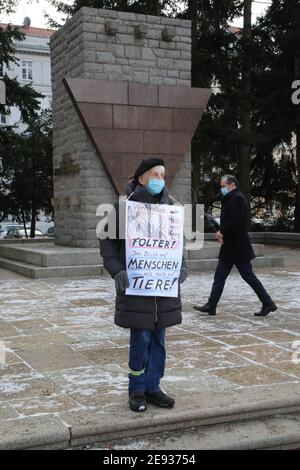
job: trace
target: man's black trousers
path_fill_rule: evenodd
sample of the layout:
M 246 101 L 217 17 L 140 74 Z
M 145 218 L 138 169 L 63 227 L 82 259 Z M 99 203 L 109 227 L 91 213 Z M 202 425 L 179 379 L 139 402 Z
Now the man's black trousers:
M 216 307 L 221 297 L 225 284 L 227 278 L 231 271 L 233 266 L 235 265 L 239 272 L 241 276 L 250 286 L 254 291 L 260 300 L 263 304 L 267 304 L 272 302 L 271 298 L 266 291 L 261 282 L 256 276 L 253 271 L 252 266 L 250 261 L 245 261 L 236 263 L 232 262 L 228 262 L 220 259 L 218 263 L 214 277 L 214 281 L 209 299 L 209 303 L 213 306 Z

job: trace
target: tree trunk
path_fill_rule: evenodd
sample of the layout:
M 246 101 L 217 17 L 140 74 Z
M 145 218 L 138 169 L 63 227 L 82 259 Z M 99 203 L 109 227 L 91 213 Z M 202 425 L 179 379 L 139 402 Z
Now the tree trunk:
M 244 16 L 243 39 L 243 59 L 242 82 L 242 94 L 240 118 L 241 122 L 241 132 L 243 136 L 240 152 L 240 161 L 239 170 L 240 187 L 250 205 L 250 182 L 251 160 L 251 53 L 249 50 L 249 44 L 252 38 L 251 22 L 252 10 L 252 0 L 244 0 Z M 248 224 L 250 224 L 250 219 Z
M 26 220 L 25 215 L 23 210 L 21 210 L 21 216 L 24 229 L 26 238 L 28 238 L 26 223 Z
M 31 218 L 31 227 L 30 236 L 31 238 L 35 238 L 36 220 L 37 215 L 37 211 L 35 201 L 32 205 Z
M 31 238 L 35 238 L 36 220 L 37 212 L 36 193 L 36 175 L 35 170 L 33 167 L 32 178 L 32 193 L 31 212 L 31 225 L 30 236 Z
M 193 0 L 188 0 L 188 17 L 191 21 L 192 57 L 191 80 L 192 86 L 197 86 L 197 78 L 196 73 L 197 71 L 194 66 L 193 53 L 197 47 L 197 1 Z M 194 204 L 198 203 L 196 194 L 200 184 L 200 170 L 201 168 L 200 153 L 195 142 L 192 142 L 191 147 L 191 153 L 192 173 L 191 177 L 192 189 L 192 203 Z
M 199 186 L 200 186 L 200 177 L 201 167 L 200 150 L 197 145 L 195 141 L 192 141 L 191 146 L 191 199 L 193 207 L 192 208 L 192 230 L 195 231 L 196 229 L 196 206 L 199 202 L 197 198 Z M 188 0 L 188 17 L 191 21 L 191 49 L 192 53 L 191 76 L 191 86 L 198 86 L 197 68 L 195 66 L 195 62 L 193 59 L 193 54 L 197 47 L 197 27 L 198 9 L 197 0 Z

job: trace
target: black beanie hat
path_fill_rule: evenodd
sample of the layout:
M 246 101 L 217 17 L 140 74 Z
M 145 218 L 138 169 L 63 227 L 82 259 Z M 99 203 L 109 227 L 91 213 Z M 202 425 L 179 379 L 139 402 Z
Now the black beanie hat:
M 138 177 L 147 171 L 156 166 L 159 165 L 165 166 L 165 165 L 164 161 L 160 158 L 151 157 L 147 159 L 143 159 L 142 161 L 137 168 L 133 176 L 134 181 L 135 180 L 138 180 Z

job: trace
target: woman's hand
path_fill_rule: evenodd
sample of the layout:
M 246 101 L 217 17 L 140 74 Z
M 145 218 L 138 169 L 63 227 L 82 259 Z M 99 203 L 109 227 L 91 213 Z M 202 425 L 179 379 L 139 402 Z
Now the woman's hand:
M 127 273 L 128 272 L 124 269 L 120 271 L 114 276 L 115 284 L 115 288 L 118 293 L 122 293 L 125 292 L 126 287 L 129 287 L 129 281 Z
M 189 272 L 188 268 L 184 267 L 182 267 L 180 273 L 179 279 L 179 283 L 181 284 L 187 279 Z

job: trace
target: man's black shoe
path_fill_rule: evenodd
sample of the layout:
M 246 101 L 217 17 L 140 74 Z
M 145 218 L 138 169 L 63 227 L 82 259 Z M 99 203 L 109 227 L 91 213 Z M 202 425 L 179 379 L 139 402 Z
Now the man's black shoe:
M 202 312 L 207 313 L 210 315 L 216 315 L 216 307 L 212 306 L 209 302 L 202 306 L 193 306 L 194 309 Z
M 145 393 L 146 401 L 156 405 L 160 407 L 167 408 L 171 408 L 175 405 L 175 401 L 174 399 L 163 392 L 159 391 L 154 393 L 147 392 Z
M 274 302 L 267 304 L 263 304 L 261 309 L 260 311 L 255 313 L 254 315 L 257 316 L 265 316 L 269 314 L 267 313 L 273 312 L 277 310 L 277 307 L 275 303 Z
M 130 392 L 129 395 L 129 403 L 131 410 L 137 412 L 141 412 L 146 411 L 147 407 L 146 403 L 145 394 L 142 392 Z

